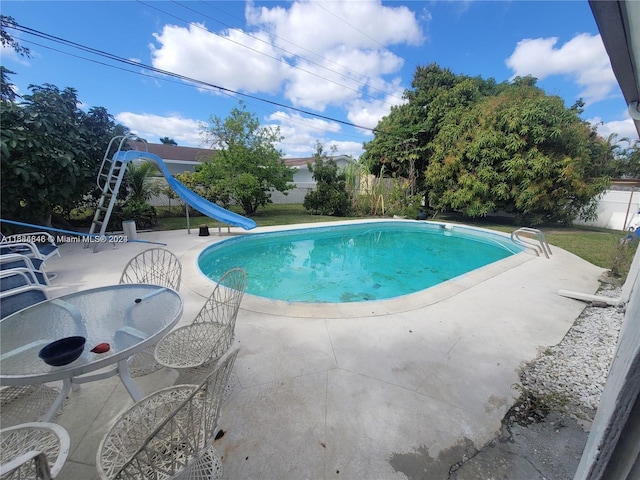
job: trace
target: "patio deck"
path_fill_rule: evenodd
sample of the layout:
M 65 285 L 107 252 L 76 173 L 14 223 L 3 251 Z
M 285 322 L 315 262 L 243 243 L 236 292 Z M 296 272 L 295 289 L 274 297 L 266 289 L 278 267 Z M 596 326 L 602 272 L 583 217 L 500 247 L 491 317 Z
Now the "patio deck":
M 241 349 L 234 370 L 234 388 L 224 407 L 220 426 L 226 434 L 215 443 L 224 460 L 225 479 L 370 479 L 443 478 L 451 465 L 461 459 L 460 452 L 471 443 L 479 448 L 494 436 L 517 391 L 512 390 L 522 363 L 534 359 L 541 350 L 560 341 L 585 306 L 582 302 L 557 295 L 559 289 L 595 293 L 602 270 L 556 247 L 551 260 L 524 253 L 507 262 L 470 275 L 439 290 L 392 301 L 355 306 L 297 306 L 245 296 L 237 321 L 235 342 Z M 97 447 L 112 418 L 133 403 L 116 377 L 84 386 L 71 394 L 56 422 L 67 428 L 71 437 L 71 453 L 59 478 L 68 480 L 97 478 L 95 460 Z M 48 260 L 47 270 L 58 274 L 50 290 L 51 296 L 118 282 L 123 267 L 133 255 L 154 245 L 127 242 L 114 249 L 108 244 L 95 254 L 81 244 L 62 244 L 62 257 Z M 191 321 L 214 284 L 201 275 L 195 262 L 199 251 L 207 245 L 228 235 L 199 237 L 197 228 L 189 236 L 185 231 L 138 233 L 138 239 L 165 243 L 183 262 L 183 281 L 180 291 L 186 303 L 181 323 Z M 176 372 L 163 370 L 135 379 L 144 394 L 171 384 Z

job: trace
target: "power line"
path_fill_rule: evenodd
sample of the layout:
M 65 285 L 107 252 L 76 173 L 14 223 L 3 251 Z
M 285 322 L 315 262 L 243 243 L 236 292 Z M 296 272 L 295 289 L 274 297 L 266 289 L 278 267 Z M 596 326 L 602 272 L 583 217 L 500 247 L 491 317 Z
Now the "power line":
M 190 88 L 193 86 L 182 81 L 176 81 L 155 75 L 139 70 L 133 70 L 122 67 L 68 52 L 24 38 L 23 42 L 56 52 L 65 55 L 89 62 L 129 73 L 146 77 Z M 254 107 L 283 119 L 288 122 L 311 128 L 323 132 L 347 138 L 358 139 L 362 138 L 356 135 L 332 130 L 289 117 L 286 117 L 280 112 L 261 107 L 252 102 L 246 102 Z M 230 98 L 237 98 L 227 92 L 218 92 Z M 201 86 L 200 88 L 210 91 L 219 91 L 216 89 Z M 303 116 L 302 120 L 306 120 Z
M 151 66 L 84 45 L 39 31 L 16 23 L 17 24 L 7 27 L 12 28 L 20 32 L 58 43 L 122 63 L 133 66 L 164 75 L 197 85 L 215 89 L 223 93 L 225 92 L 283 108 L 348 126 L 376 133 L 376 129 L 356 124 L 351 122 L 316 113 L 303 109 L 284 104 L 276 101 L 266 99 L 217 85 Z

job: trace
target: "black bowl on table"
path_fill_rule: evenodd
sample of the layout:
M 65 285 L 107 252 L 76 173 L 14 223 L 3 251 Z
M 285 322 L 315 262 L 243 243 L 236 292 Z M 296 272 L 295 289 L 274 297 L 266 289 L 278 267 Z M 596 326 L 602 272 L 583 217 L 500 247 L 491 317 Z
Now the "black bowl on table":
M 38 356 L 46 363 L 53 366 L 61 366 L 69 364 L 78 358 L 82 353 L 84 349 L 86 341 L 85 337 L 79 336 L 72 336 L 57 340 L 47 345 L 40 350 Z

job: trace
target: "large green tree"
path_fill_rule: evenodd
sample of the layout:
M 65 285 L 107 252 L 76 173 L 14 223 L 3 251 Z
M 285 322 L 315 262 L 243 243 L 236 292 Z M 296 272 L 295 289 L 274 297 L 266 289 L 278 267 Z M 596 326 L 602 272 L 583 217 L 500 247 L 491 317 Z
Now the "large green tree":
M 560 98 L 547 95 L 536 86 L 536 79 L 527 75 L 498 85 L 494 80 L 455 74 L 432 63 L 417 69 L 410 89 L 405 92 L 406 103 L 393 108 L 388 116 L 379 121 L 374 140 L 366 144 L 362 160 L 373 173 L 401 176 L 415 182 L 418 190 L 424 192 L 429 205 L 436 211 L 457 210 L 471 216 L 481 216 L 498 211 L 510 212 L 531 222 L 556 221 L 566 222 L 578 215 L 587 216 L 593 213 L 594 201 L 607 185 L 608 155 L 602 141 L 580 117 L 582 102 L 567 109 Z
M 86 112 L 80 110 L 77 92 L 71 88 L 60 90 L 55 85 L 46 84 L 42 86 L 30 86 L 31 94 L 24 95 L 22 101 L 17 103 L 5 98 L 0 102 L 0 126 L 2 133 L 0 147 L 2 155 L 1 172 L 1 213 L 3 218 L 28 220 L 49 225 L 54 210 L 64 216 L 85 200 L 85 196 L 92 193 L 98 169 L 109 139 L 125 129 L 116 125 L 106 110 L 101 107 L 93 108 Z
M 285 165 L 281 152 L 274 145 L 282 139 L 279 128 L 263 127 L 255 115 L 247 110 L 241 102 L 239 107 L 234 107 L 226 119 L 215 116 L 211 118 L 210 125 L 203 130 L 203 135 L 207 144 L 217 151 L 214 155 L 197 168 L 191 179 L 181 178 L 191 185 L 199 185 L 198 191 L 205 193 L 210 200 L 219 202 L 226 206 L 232 203 L 240 205 L 246 215 L 253 215 L 258 207 L 271 203 L 270 192 L 276 190 L 285 193 L 292 188 L 293 170 Z
M 596 200 L 608 184 L 609 179 L 591 165 L 591 128 L 571 109 L 567 109 L 559 97 L 546 95 L 542 90 L 529 83 L 522 82 L 511 86 L 497 95 L 485 97 L 464 111 L 453 111 L 445 115 L 441 127 L 431 145 L 432 154 L 425 174 L 429 203 L 435 210 L 458 210 L 475 217 L 498 211 L 512 213 L 532 224 L 547 222 L 569 222 L 578 216 L 587 217 L 593 214 Z
M 445 116 L 453 111 L 464 111 L 484 96 L 496 93 L 505 87 L 496 84 L 493 79 L 485 80 L 481 78 L 455 74 L 448 69 L 442 68 L 435 63 L 424 67 L 417 68 L 410 88 L 403 93 L 406 103 L 393 107 L 388 115 L 383 117 L 377 126 L 374 139 L 364 145 L 365 151 L 360 160 L 374 174 L 392 175 L 411 179 L 414 171 L 424 171 L 429 163 L 430 156 L 429 145 L 440 129 Z

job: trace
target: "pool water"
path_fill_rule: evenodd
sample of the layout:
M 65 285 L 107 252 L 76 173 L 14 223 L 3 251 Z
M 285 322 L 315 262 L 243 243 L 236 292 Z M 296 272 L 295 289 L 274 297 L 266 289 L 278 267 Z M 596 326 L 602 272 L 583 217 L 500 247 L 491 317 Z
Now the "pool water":
M 387 299 L 418 292 L 522 251 L 508 237 L 464 226 L 454 226 L 429 222 L 401 222 L 394 221 L 342 225 L 253 234 L 237 237 L 214 244 L 203 251 L 198 261 L 201 272 L 215 281 L 231 268 L 242 267 L 247 273 L 247 293 L 271 299 L 292 302 L 332 303 L 361 302 Z

